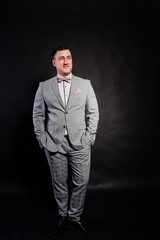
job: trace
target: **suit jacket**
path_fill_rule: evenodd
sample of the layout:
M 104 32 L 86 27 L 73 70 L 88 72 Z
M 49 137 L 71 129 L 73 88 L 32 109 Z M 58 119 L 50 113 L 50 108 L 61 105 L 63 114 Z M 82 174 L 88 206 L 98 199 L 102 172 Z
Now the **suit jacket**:
M 83 79 L 72 75 L 71 88 L 67 106 L 65 107 L 62 100 L 60 95 L 58 86 L 57 77 L 52 78 L 43 82 L 40 82 L 35 98 L 33 110 L 33 118 L 34 130 L 38 141 L 41 147 L 45 147 L 47 149 L 52 152 L 56 152 L 60 147 L 63 141 L 64 136 L 65 132 L 65 128 L 67 128 L 68 136 L 71 144 L 73 148 L 79 150 L 83 148 L 89 141 L 92 145 L 94 143 L 96 134 L 99 117 L 98 106 L 95 94 L 90 82 L 90 80 Z

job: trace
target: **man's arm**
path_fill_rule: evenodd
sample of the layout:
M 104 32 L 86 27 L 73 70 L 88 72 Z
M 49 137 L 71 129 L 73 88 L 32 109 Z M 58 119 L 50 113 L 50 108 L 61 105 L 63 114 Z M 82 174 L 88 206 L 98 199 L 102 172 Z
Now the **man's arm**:
M 45 105 L 43 95 L 41 83 L 40 83 L 37 91 L 36 94 L 33 107 L 33 119 L 34 131 L 36 135 L 36 137 L 38 141 L 41 148 L 45 145 L 46 139 L 44 123 L 45 125 Z
M 88 91 L 86 105 L 86 118 L 87 124 L 86 135 L 88 131 L 92 143 L 93 145 L 95 140 L 98 124 L 99 118 L 99 114 L 98 105 L 95 93 L 94 92 L 93 88 L 90 82 L 89 80 L 89 82 Z

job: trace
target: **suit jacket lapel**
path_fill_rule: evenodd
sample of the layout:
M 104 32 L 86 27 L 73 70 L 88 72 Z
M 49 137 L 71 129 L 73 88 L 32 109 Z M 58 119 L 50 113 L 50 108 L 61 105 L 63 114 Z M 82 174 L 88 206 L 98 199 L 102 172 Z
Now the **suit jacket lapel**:
M 65 107 L 62 99 L 60 95 L 58 84 L 57 77 L 54 77 L 53 80 L 52 87 L 55 94 L 59 102 L 64 109 L 65 109 Z
M 71 85 L 69 99 L 68 100 L 67 109 L 69 109 L 69 108 L 72 104 L 74 101 L 74 93 L 76 90 L 76 86 L 77 86 L 76 82 L 75 77 L 76 76 L 72 75 Z

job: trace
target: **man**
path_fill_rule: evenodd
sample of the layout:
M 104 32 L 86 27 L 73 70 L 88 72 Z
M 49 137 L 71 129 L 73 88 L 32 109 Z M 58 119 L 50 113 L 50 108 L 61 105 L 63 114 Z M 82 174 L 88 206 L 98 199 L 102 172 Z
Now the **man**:
M 72 74 L 72 58 L 71 51 L 66 47 L 58 47 L 53 53 L 53 58 L 52 62 L 57 71 L 57 76 L 40 83 L 35 98 L 33 110 L 33 120 L 35 133 L 40 146 L 44 148 L 48 161 L 51 173 L 54 195 L 58 206 L 59 216 L 59 221 L 54 232 L 59 233 L 63 230 L 67 219 L 72 226 L 73 226 L 83 233 L 90 233 L 90 231 L 82 224 L 81 217 L 84 205 L 87 186 L 89 178 L 90 168 L 90 159 L 91 145 L 93 145 L 95 140 L 98 121 L 99 117 L 97 101 L 94 91 L 89 80 L 84 79 L 77 77 Z M 71 169 L 72 188 L 70 197 L 68 197 L 68 165 Z

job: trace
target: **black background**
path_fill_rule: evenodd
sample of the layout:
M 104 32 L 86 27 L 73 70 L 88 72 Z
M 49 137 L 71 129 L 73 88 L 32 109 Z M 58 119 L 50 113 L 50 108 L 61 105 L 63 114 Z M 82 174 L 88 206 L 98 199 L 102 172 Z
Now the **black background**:
M 91 79 L 99 103 L 100 117 L 96 143 L 92 150 L 92 165 L 90 181 L 90 187 L 112 189 L 137 189 L 144 190 L 159 189 L 159 171 L 158 167 L 159 157 L 159 127 L 158 114 L 159 108 L 158 104 L 159 56 L 158 50 L 159 46 L 158 34 L 159 30 L 159 10 L 158 1 L 152 0 L 129 1 L 125 0 L 101 1 L 48 1 L 24 1 L 17 0 L 13 1 L 2 1 L 1 6 L 0 74 L 1 82 L 1 108 L 0 120 L 1 132 L 0 179 L 1 193 L 8 193 L 47 190 L 51 188 L 50 174 L 46 159 L 35 138 L 32 121 L 32 110 L 35 93 L 39 82 L 48 79 L 56 74 L 51 61 L 52 50 L 59 45 L 66 45 L 71 48 L 73 57 L 73 73 L 81 77 Z

